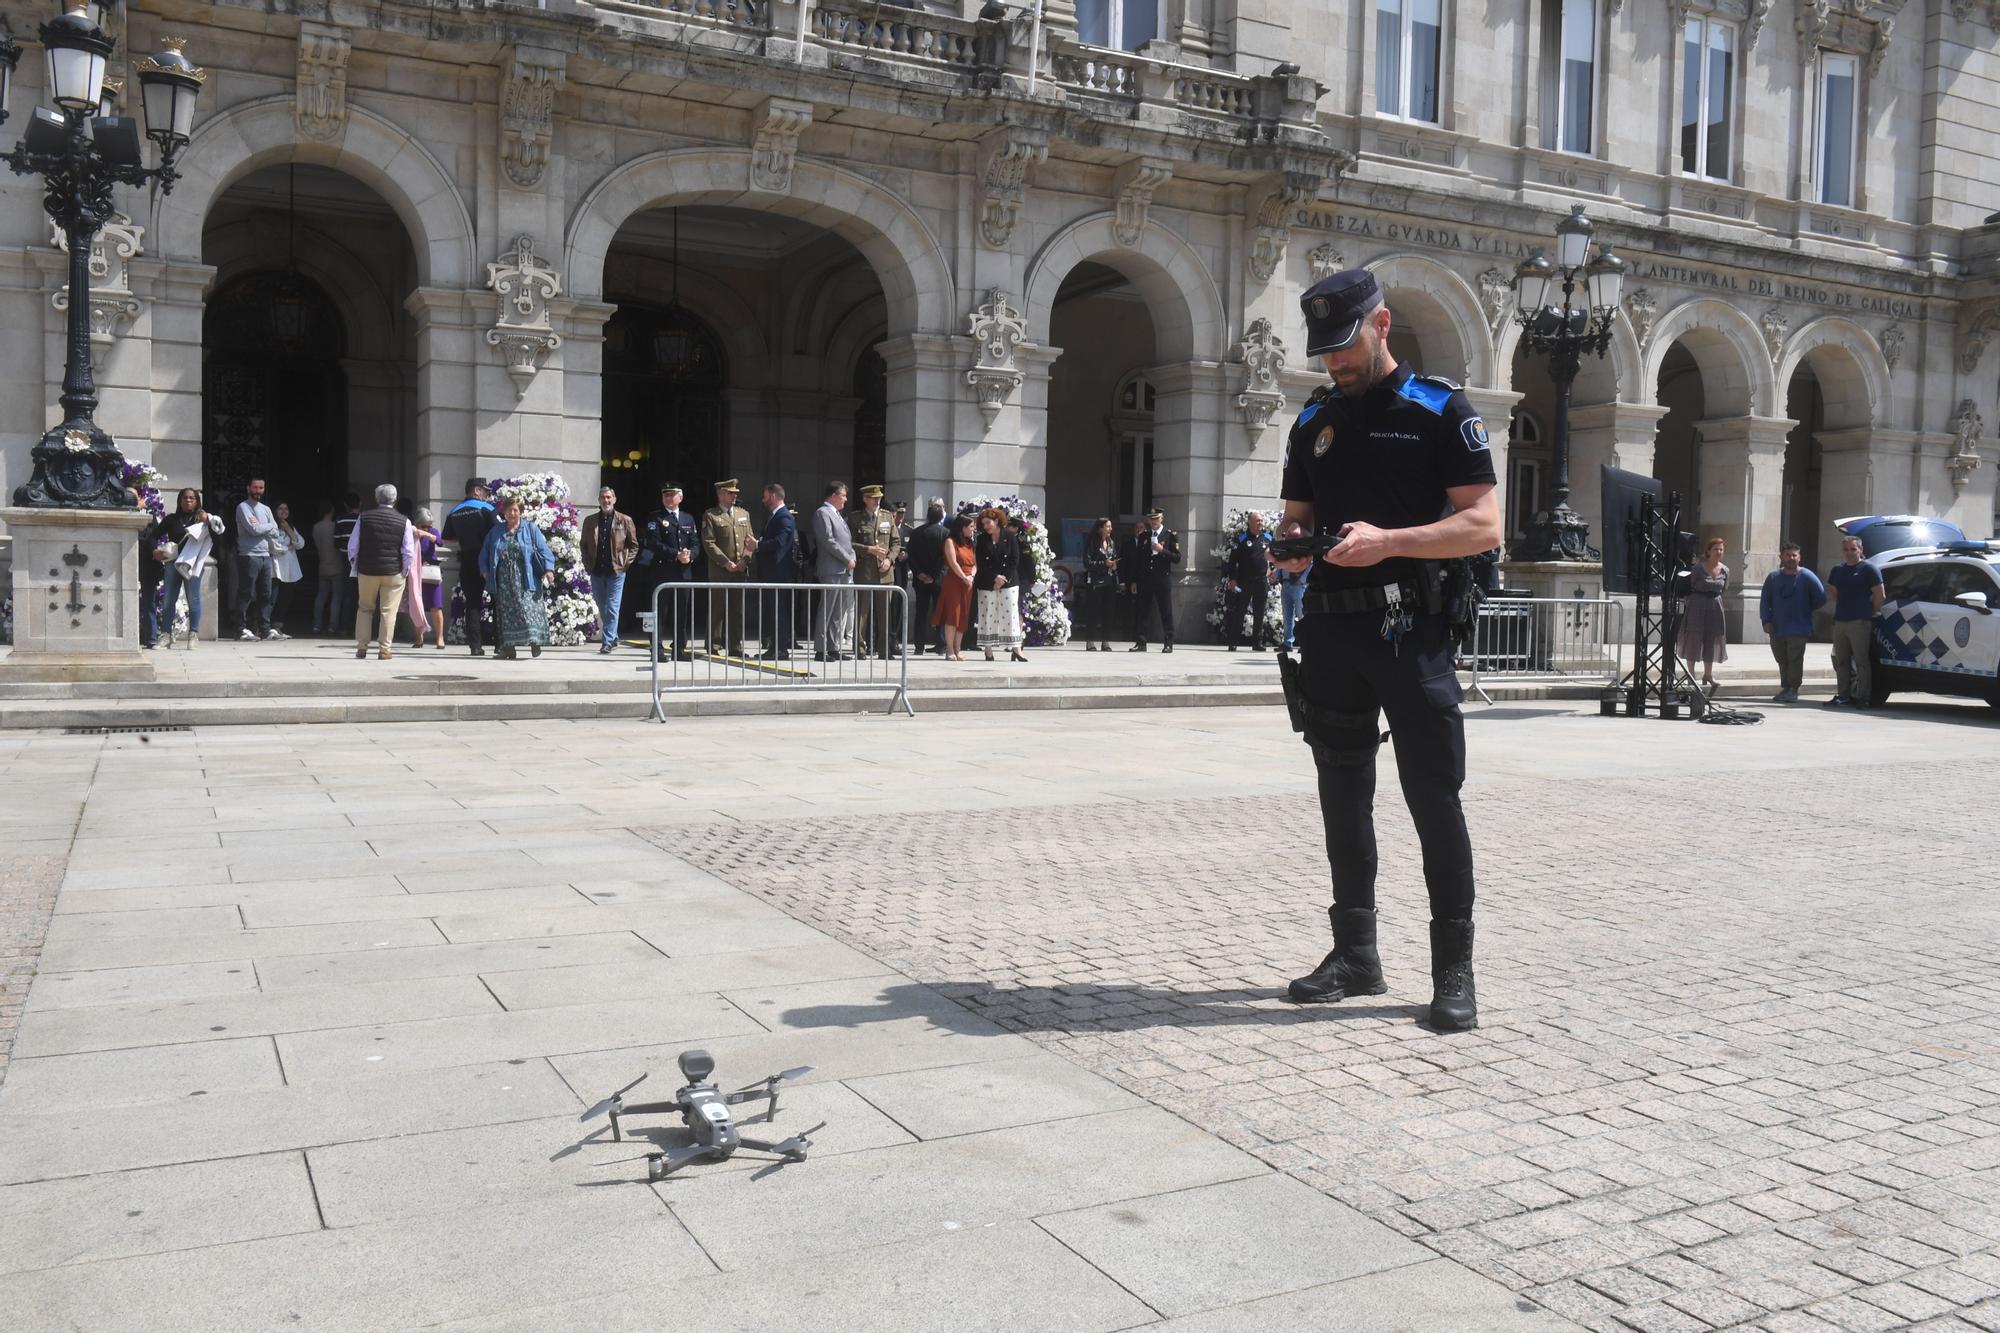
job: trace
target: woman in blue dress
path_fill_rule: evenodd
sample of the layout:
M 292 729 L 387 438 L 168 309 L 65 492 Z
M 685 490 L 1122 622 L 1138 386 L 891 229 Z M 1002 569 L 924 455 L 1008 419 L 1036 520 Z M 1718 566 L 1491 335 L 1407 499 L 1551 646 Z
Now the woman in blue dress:
M 543 590 L 554 582 L 554 554 L 536 526 L 523 522 L 524 506 L 519 497 L 506 497 L 501 504 L 502 524 L 490 530 L 480 553 L 479 566 L 493 600 L 498 657 L 516 659 L 518 646 L 528 645 L 537 658 L 551 636 Z

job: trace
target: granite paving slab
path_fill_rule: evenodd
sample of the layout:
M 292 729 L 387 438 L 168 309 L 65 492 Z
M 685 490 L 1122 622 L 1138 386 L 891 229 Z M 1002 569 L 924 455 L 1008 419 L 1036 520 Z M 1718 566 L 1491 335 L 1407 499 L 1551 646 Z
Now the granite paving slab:
M 429 944 L 407 947 L 297 955 L 257 960 L 256 969 L 261 987 L 268 992 L 295 988 L 460 975 L 525 976 L 558 975 L 600 967 L 645 966 L 645 960 L 661 960 L 658 951 L 630 932 L 615 931 L 600 934 L 570 935 L 538 940 L 500 940 L 471 944 L 445 944 L 439 935 Z M 492 986 L 488 984 L 504 1008 L 521 1008 L 498 988 Z
M 255 931 L 238 929 L 191 934 L 76 942 L 44 949 L 42 965 L 56 970 L 75 971 L 263 958 L 342 951 L 393 948 L 442 943 L 445 939 L 430 920 L 392 920 L 319 926 L 277 928 Z
M 28 1011 L 211 998 L 257 991 L 259 978 L 255 967 L 248 960 L 183 964 L 85 972 L 40 972 L 24 1006 Z
M 849 1086 L 920 1139 L 937 1139 L 1135 1108 L 1145 1103 L 1116 1085 L 1056 1056 L 1039 1055 L 854 1078 Z
M 843 944 L 819 943 L 668 959 L 641 943 L 646 959 L 592 966 L 538 966 L 531 969 L 501 970 L 481 968 L 482 979 L 506 1008 L 513 1010 L 595 1002 L 605 999 L 724 991 L 742 1007 L 735 989 L 861 977 L 888 977 L 899 982 L 905 979 L 886 973 L 881 965 Z M 749 1009 L 753 1016 L 763 1018 L 761 1009 Z
M 1581 1326 L 1533 1304 L 1501 1284 L 1448 1261 L 1433 1259 L 1423 1263 L 1251 1301 L 1146 1326 L 1153 1333 L 1272 1333 L 1276 1330 L 1309 1330 L 1319 1333 L 1576 1333 Z
M 213 1096 L 228 1092 L 283 1087 L 284 1080 L 275 1045 L 269 1037 L 246 1037 L 166 1046 L 148 1046 L 14 1061 L 0 1090 L 0 1114 L 18 1113 L 39 1114 Z

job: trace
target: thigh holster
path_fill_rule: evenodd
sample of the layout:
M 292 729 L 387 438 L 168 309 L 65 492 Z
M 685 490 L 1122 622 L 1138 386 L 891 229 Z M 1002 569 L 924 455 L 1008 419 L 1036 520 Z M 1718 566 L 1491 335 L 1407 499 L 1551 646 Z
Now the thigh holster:
M 1278 660 L 1281 684 L 1293 729 L 1302 735 L 1319 762 L 1344 766 L 1356 766 L 1371 763 L 1379 746 L 1388 734 L 1376 731 L 1377 711 L 1344 711 L 1315 704 L 1305 697 L 1301 664 L 1288 653 L 1280 652 Z

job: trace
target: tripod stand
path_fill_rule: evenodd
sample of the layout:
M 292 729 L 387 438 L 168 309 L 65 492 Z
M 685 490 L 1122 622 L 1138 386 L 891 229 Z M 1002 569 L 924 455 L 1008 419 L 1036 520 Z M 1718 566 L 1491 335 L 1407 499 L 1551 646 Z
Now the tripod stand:
M 1649 706 L 1656 706 L 1662 719 L 1699 718 L 1710 708 L 1708 699 L 1675 651 L 1690 573 L 1680 549 L 1681 499 L 1675 492 L 1669 495 L 1663 512 L 1651 494 L 1641 497 L 1638 513 L 1627 525 L 1629 568 L 1637 574 L 1633 669 L 1606 693 L 1601 705 L 1602 715 L 1615 716 L 1618 695 L 1623 694 L 1626 717 L 1644 717 Z

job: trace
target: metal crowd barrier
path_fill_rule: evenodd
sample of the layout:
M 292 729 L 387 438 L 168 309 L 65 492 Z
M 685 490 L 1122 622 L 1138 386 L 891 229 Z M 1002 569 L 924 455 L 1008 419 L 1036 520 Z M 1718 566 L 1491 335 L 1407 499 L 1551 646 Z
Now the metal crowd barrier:
M 1613 684 L 1619 679 L 1625 630 L 1623 605 L 1612 599 L 1491 597 L 1480 604 L 1471 652 L 1461 655 L 1470 672 L 1472 689 L 1485 703 L 1493 702 L 1482 687 L 1485 681 L 1601 680 Z
M 667 721 L 662 700 L 666 692 L 699 690 L 872 689 L 895 691 L 888 710 L 914 715 L 908 692 L 910 609 L 907 591 L 899 586 L 713 582 L 663 582 L 654 588 L 647 620 L 654 720 Z

